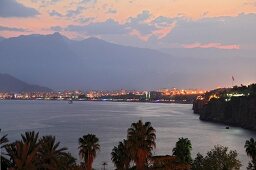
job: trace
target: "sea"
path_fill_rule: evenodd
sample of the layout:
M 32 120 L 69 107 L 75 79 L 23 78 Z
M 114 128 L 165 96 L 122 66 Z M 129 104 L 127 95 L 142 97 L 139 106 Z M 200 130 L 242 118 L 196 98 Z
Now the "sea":
M 244 166 L 240 169 L 246 169 L 249 159 L 246 155 L 244 147 L 245 141 L 252 137 L 256 138 L 256 132 L 236 127 L 231 127 L 226 130 L 226 125 L 200 121 L 199 116 L 193 113 L 191 104 L 172 104 L 150 103 L 114 102 L 108 102 L 74 101 L 72 105 L 65 101 L 44 101 L 38 100 L 32 101 L 0 100 L 0 127 L 2 130 L 1 135 L 8 134 L 9 141 L 13 141 L 21 139 L 20 134 L 29 131 L 38 131 L 40 136 L 47 135 L 55 135 L 57 140 L 61 142 L 61 146 L 66 146 L 79 163 L 81 160 L 78 154 L 78 138 L 91 133 L 98 137 L 101 148 L 94 162 L 93 167 L 98 170 L 103 169 L 103 162 L 107 163 L 106 169 L 112 170 L 115 167 L 111 161 L 111 152 L 114 146 L 117 146 L 119 141 L 121 141 L 127 137 L 127 130 L 133 122 L 137 122 L 139 120 L 151 122 L 156 131 L 156 147 L 153 151 L 153 155 L 171 155 L 174 146 L 178 139 L 182 137 L 191 140 L 192 146 L 192 156 L 195 157 L 198 152 L 204 155 L 216 145 L 221 145 L 226 146 L 230 149 L 235 150 L 239 153 L 238 157 Z

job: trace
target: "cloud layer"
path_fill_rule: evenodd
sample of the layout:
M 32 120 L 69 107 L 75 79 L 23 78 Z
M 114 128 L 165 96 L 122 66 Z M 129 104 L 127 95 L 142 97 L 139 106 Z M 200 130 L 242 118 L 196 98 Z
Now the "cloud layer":
M 0 24 L 0 31 L 8 31 L 21 32 L 28 32 L 28 30 L 21 28 L 9 27 L 1 26 Z
M 125 36 L 129 35 L 131 40 L 129 45 L 140 46 L 144 45 L 149 47 L 162 48 L 170 47 L 177 48 L 213 48 L 225 50 L 235 49 L 238 50 L 242 47 L 248 46 L 249 44 L 253 46 L 256 45 L 256 39 L 254 38 L 256 27 L 256 14 L 239 14 L 238 16 L 208 17 L 204 17 L 200 19 L 193 20 L 183 16 L 172 18 L 163 16 L 153 17 L 149 11 L 143 11 L 135 17 L 128 18 L 124 23 L 120 23 L 112 19 L 109 19 L 105 21 L 88 23 L 84 25 L 70 25 L 61 29 L 64 31 L 71 32 L 83 35 L 92 36 L 99 36 L 104 39 L 111 40 L 111 37 L 119 43 L 123 40 L 118 40 L 117 35 L 119 35 L 121 39 Z
M 14 0 L 1 0 L 0 3 L 0 17 L 31 17 L 39 14 L 40 13 L 36 10 L 32 8 L 24 6 L 23 4 L 19 3 Z
M 254 37 L 256 28 L 256 12 L 256 8 L 254 0 L 240 0 L 230 3 L 226 1 L 220 0 L 213 1 L 207 0 L 202 1 L 198 0 L 191 2 L 190 0 L 178 1 L 159 0 L 158 2 L 151 0 L 120 1 L 112 0 L 107 1 L 99 0 L 75 0 L 71 1 L 51 0 L 11 0 L 2 0 L 0 3 L 0 23 L 2 23 L 2 33 L 0 36 L 6 37 L 19 35 L 22 30 L 31 30 L 32 33 L 37 33 L 48 34 L 54 32 L 60 32 L 70 38 L 77 38 L 81 39 L 93 36 L 101 38 L 105 40 L 126 45 L 160 49 L 165 48 L 198 48 L 233 49 L 239 50 L 245 48 L 254 48 L 256 45 L 256 41 Z M 20 28 L 17 32 L 12 28 Z M 27 17 L 24 19 L 18 19 L 18 17 Z M 6 17 L 15 17 L 7 20 Z M 187 7 L 192 5 L 193 9 L 189 8 Z

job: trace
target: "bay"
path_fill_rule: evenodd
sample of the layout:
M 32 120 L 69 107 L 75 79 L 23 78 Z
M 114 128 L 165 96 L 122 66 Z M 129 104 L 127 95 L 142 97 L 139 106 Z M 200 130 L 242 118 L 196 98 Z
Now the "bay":
M 197 115 L 193 114 L 192 105 L 188 104 L 171 104 L 149 103 L 126 103 L 104 102 L 73 102 L 73 104 L 69 104 L 65 101 L 25 101 L 3 100 L 0 103 L 0 127 L 2 130 L 2 134 L 8 134 L 8 138 L 12 141 L 20 139 L 20 134 L 32 130 L 39 131 L 41 135 L 55 135 L 57 140 L 61 141 L 62 146 L 67 146 L 72 155 L 80 161 L 78 153 L 78 138 L 89 133 L 95 134 L 100 140 L 101 149 L 94 163 L 95 169 L 101 169 L 104 160 L 108 163 L 107 169 L 114 169 L 111 159 L 111 150 L 122 140 L 126 138 L 127 130 L 132 123 L 140 119 L 144 121 L 150 121 L 156 130 L 157 139 L 156 142 L 156 148 L 153 152 L 154 155 L 163 155 L 172 154 L 172 149 L 179 137 L 185 137 L 191 140 L 193 148 L 192 153 L 194 158 L 197 152 L 204 154 L 218 144 L 229 147 L 231 149 L 237 150 L 240 159 L 243 165 L 242 169 L 246 168 L 249 159 L 246 155 L 244 147 L 245 141 L 251 137 L 256 138 L 256 133 L 252 131 L 247 130 L 237 127 L 230 127 L 230 129 L 225 129 L 226 125 L 200 121 Z

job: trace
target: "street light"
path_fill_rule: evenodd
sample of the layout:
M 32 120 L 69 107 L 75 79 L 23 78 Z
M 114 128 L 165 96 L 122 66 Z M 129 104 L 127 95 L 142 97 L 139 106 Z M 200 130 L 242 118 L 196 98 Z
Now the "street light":
M 102 166 L 103 164 L 103 169 L 105 170 L 105 167 L 108 165 L 107 162 L 103 162 Z

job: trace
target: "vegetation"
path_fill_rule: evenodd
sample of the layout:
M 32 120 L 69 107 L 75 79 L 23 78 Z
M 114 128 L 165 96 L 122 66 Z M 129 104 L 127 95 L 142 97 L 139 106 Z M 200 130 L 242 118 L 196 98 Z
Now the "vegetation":
M 204 170 L 204 159 L 203 155 L 202 155 L 199 153 L 197 153 L 197 155 L 192 164 L 192 170 Z
M 252 137 L 251 139 L 246 141 L 245 146 L 246 151 L 247 155 L 251 158 L 251 160 L 248 165 L 247 169 L 250 170 L 256 170 L 256 142 Z
M 173 155 L 176 156 L 178 161 L 182 163 L 191 163 L 192 161 L 191 154 L 192 146 L 191 141 L 187 138 L 179 138 L 179 139 L 176 144 L 176 146 L 177 147 L 173 148 Z
M 206 153 L 208 154 L 204 157 L 200 154 L 198 152 L 197 156 L 194 161 L 192 166 L 192 170 L 239 170 L 241 166 L 241 164 L 239 160 L 237 158 L 238 155 L 236 151 L 230 150 L 228 153 L 228 148 L 220 145 L 217 145 L 210 151 Z
M 39 142 L 39 133 L 31 132 L 25 132 L 27 133 L 21 135 L 22 139 L 13 143 L 9 144 L 6 146 L 6 150 L 14 167 L 14 169 L 20 170 L 29 169 L 33 170 L 40 166 L 37 158 L 38 158 L 38 153 L 40 145 Z
M 6 168 L 11 166 L 11 162 L 5 157 L 2 155 L 2 151 L 6 146 L 6 145 L 9 141 L 7 137 L 7 135 L 5 135 L 1 137 L 0 140 L 0 152 L 1 150 L 0 154 L 1 166 L 2 169 L 8 169 Z M 0 132 L 1 134 L 1 130 L 0 128 Z
M 222 100 L 227 102 L 235 98 L 240 97 L 249 97 L 256 96 L 256 84 L 252 84 L 247 86 L 245 86 L 241 84 L 241 86 L 235 86 L 232 88 L 221 88 L 213 90 L 210 91 L 197 98 L 197 102 L 199 99 L 199 101 L 201 100 L 205 103 L 209 102 L 210 101 L 218 100 Z
M 39 162 L 42 169 L 58 169 L 58 167 L 61 167 L 63 163 L 67 164 L 65 163 L 67 162 L 63 162 L 65 159 L 65 157 L 69 157 L 68 154 L 67 152 L 66 154 L 67 148 L 61 148 L 59 147 L 60 143 L 55 141 L 55 137 L 51 136 L 43 136 L 40 140 L 40 146 L 38 151 L 38 155 L 40 162 Z
M 255 118 L 256 108 L 251 106 L 255 104 L 256 98 L 256 84 L 252 84 L 248 86 L 241 85 L 240 87 L 236 86 L 232 88 L 222 88 L 213 90 L 206 93 L 201 96 L 198 96 L 196 101 L 194 101 L 193 106 L 194 113 L 198 114 L 200 115 L 199 119 L 205 121 L 209 121 L 221 123 L 228 125 L 232 125 L 242 127 L 247 129 L 256 130 L 256 116 Z
M 131 147 L 130 148 L 133 162 L 134 161 L 135 161 L 137 170 L 144 170 L 147 160 L 147 158 L 151 156 L 152 154 L 151 152 L 153 148 L 155 148 L 156 145 L 155 140 L 156 138 L 155 129 L 152 127 L 150 122 L 146 122 L 145 124 L 140 120 L 136 123 L 132 123 L 131 127 L 128 130 L 128 132 L 127 137 Z
M 193 161 L 191 155 L 192 146 L 191 141 L 187 138 L 179 138 L 173 150 L 173 155 L 153 155 L 151 151 L 155 148 L 156 132 L 150 122 L 143 123 L 140 119 L 138 122 L 132 123 L 127 132 L 127 138 L 120 142 L 113 149 L 111 153 L 111 158 L 117 170 L 130 170 L 134 169 L 141 170 L 147 169 L 148 170 L 236 170 L 240 169 L 241 164 L 237 157 L 238 153 L 234 150 L 228 150 L 228 148 L 220 145 L 217 145 L 204 156 L 199 153 Z M 21 135 L 21 139 L 10 144 L 6 134 L 0 138 L 0 145 L 3 150 L 1 157 L 1 169 L 4 170 L 10 169 L 11 170 L 74 170 L 92 170 L 92 165 L 97 153 L 100 149 L 99 139 L 93 134 L 85 135 L 78 139 L 79 145 L 79 154 L 84 162 L 77 164 L 76 159 L 68 152 L 67 148 L 60 146 L 60 142 L 56 141 L 55 136 L 44 136 L 40 137 L 38 132 L 26 132 Z M 251 160 L 247 168 L 249 170 L 255 170 L 256 164 L 256 141 L 252 138 L 245 142 L 245 149 L 247 154 L 251 159 Z M 102 165 L 107 166 L 106 161 Z
M 86 135 L 81 138 L 79 138 L 79 154 L 84 160 L 86 168 L 86 170 L 92 170 L 92 164 L 94 159 L 95 159 L 97 151 L 101 150 L 100 149 L 99 140 L 96 136 L 92 134 L 87 134 L 89 135 Z
M 123 142 L 119 142 L 118 146 L 117 147 L 115 146 L 112 151 L 111 154 L 111 159 L 116 167 L 117 169 L 121 170 L 125 170 L 129 169 L 131 160 L 131 157 L 129 144 L 127 140 L 123 140 Z
M 1 139 L 1 148 L 7 152 L 3 155 L 6 155 L 6 157 L 1 156 L 1 169 L 4 170 L 10 169 L 11 170 L 70 170 L 79 170 L 83 167 L 76 164 L 76 159 L 69 153 L 65 147 L 60 147 L 60 142 L 57 142 L 54 136 L 43 136 L 39 139 L 39 133 L 34 132 L 25 132 L 25 134 L 21 134 L 21 140 L 18 140 L 12 143 L 8 143 L 7 135 L 4 135 Z

